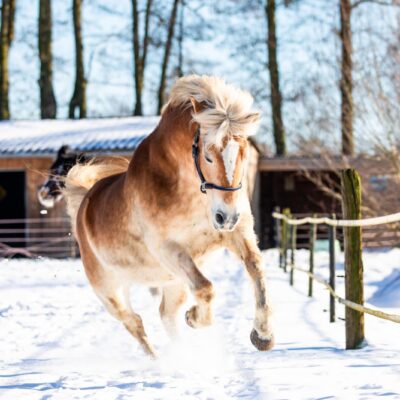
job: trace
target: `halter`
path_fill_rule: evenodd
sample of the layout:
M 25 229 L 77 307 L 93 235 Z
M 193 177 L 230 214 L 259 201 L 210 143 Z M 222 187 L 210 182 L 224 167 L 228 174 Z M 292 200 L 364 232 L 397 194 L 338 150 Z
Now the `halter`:
M 217 185 L 213 183 L 207 182 L 201 170 L 199 162 L 199 146 L 200 130 L 200 126 L 196 131 L 194 138 L 194 141 L 192 145 L 192 154 L 197 172 L 199 177 L 201 181 L 200 189 L 202 193 L 206 193 L 206 189 L 212 189 L 231 192 L 236 191 L 242 188 L 242 182 L 236 187 L 228 187 Z

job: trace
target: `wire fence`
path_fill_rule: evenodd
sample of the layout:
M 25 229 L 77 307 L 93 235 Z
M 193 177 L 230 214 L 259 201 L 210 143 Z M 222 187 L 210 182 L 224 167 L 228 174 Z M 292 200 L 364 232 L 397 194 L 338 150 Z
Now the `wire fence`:
M 42 257 L 64 258 L 67 257 L 77 257 L 79 253 L 76 242 L 71 232 L 71 228 L 69 218 L 33 218 L 29 219 L 0 219 L 0 258 L 21 257 L 33 258 Z

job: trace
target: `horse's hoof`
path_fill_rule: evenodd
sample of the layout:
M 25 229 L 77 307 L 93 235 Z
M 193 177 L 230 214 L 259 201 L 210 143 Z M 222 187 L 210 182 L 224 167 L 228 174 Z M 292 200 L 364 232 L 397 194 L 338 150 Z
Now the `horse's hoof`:
M 264 339 L 259 336 L 258 332 L 254 329 L 253 329 L 250 336 L 250 339 L 253 345 L 260 351 L 267 351 L 271 349 L 274 345 L 274 338 L 272 334 L 270 339 Z
M 193 305 L 185 314 L 186 322 L 189 326 L 196 329 L 206 327 L 212 324 L 212 316 L 210 313 L 208 317 L 204 318 L 200 318 L 199 311 L 199 309 L 197 305 Z
M 185 314 L 186 324 L 193 328 L 197 328 L 196 322 L 197 312 L 197 308 L 196 306 L 192 306 Z

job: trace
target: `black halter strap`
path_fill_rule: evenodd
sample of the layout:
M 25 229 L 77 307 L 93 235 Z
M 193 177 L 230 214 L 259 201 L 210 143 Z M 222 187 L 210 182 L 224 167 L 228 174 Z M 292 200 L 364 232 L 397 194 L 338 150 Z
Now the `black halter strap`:
M 236 191 L 242 188 L 242 182 L 236 187 L 229 187 L 221 186 L 211 183 L 207 182 L 201 170 L 199 162 L 199 148 L 200 128 L 197 128 L 194 138 L 194 141 L 192 145 L 192 154 L 197 172 L 201 182 L 200 189 L 202 193 L 206 193 L 206 189 L 213 189 L 223 191 L 230 191 L 228 192 Z

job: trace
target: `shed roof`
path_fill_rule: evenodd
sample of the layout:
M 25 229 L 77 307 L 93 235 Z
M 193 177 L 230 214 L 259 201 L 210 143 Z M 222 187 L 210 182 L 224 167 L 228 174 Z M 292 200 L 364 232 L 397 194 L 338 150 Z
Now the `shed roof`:
M 159 121 L 159 117 L 129 117 L 125 118 L 90 119 L 74 120 L 14 121 L 6 121 L 0 122 L 0 156 L 52 155 L 63 145 L 68 145 L 75 150 L 89 152 L 131 151 L 137 147 L 143 139 L 153 131 Z
M 345 169 L 350 167 L 355 168 L 361 172 L 364 171 L 376 174 L 392 174 L 396 172 L 393 167 L 393 163 L 388 160 L 378 156 L 359 155 L 354 157 L 338 156 L 321 156 L 299 157 L 295 156 L 279 157 L 262 157 L 259 161 L 259 170 L 263 172 L 285 172 L 320 171 L 335 171 Z

